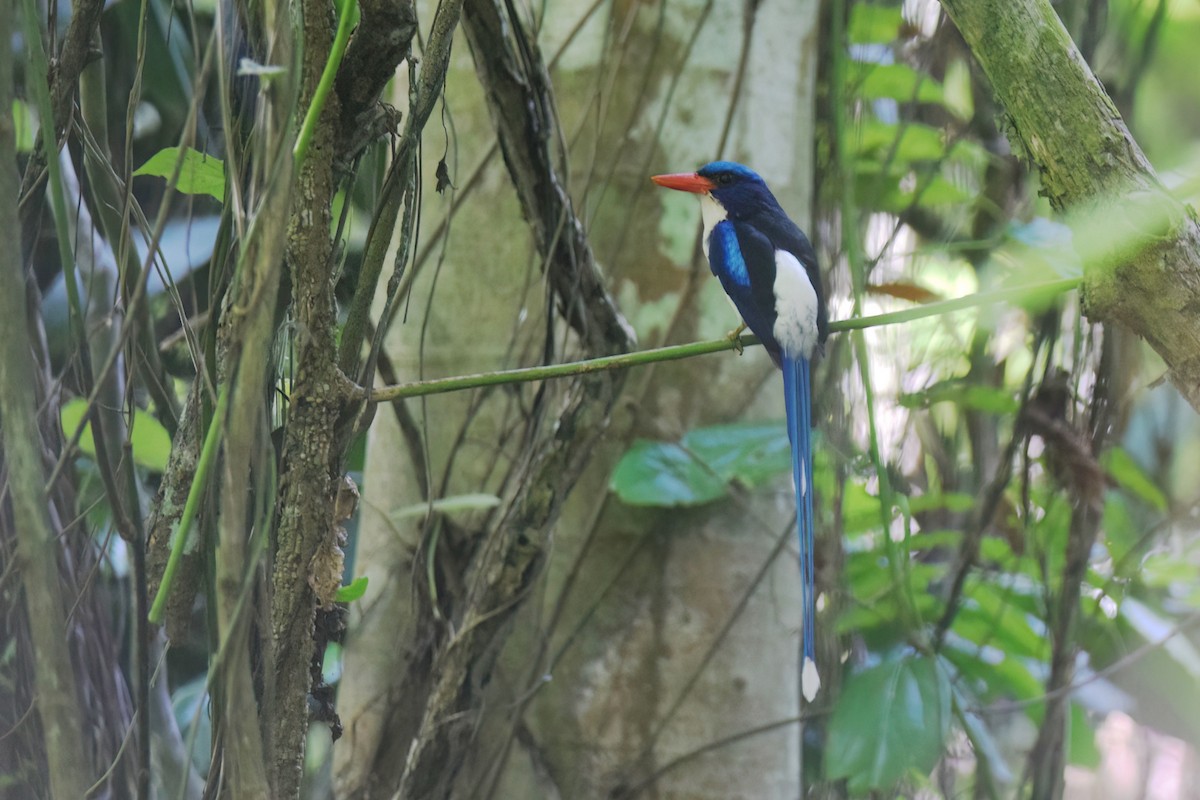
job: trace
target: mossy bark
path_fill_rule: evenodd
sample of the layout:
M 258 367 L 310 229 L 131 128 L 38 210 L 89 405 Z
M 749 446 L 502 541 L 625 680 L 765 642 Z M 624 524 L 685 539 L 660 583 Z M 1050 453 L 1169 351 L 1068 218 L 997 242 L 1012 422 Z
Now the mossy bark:
M 1169 378 L 1195 409 L 1200 410 L 1200 227 L 1192 210 L 1183 206 L 1165 190 L 1113 103 L 1071 39 L 1048 0 L 943 0 L 943 5 L 987 75 L 1012 125 L 1012 137 L 1041 172 L 1043 190 L 1057 210 L 1072 211 L 1077 221 L 1076 243 L 1086 263 L 1084 299 L 1088 315 L 1096 321 L 1120 323 L 1147 341 L 1166 362 Z

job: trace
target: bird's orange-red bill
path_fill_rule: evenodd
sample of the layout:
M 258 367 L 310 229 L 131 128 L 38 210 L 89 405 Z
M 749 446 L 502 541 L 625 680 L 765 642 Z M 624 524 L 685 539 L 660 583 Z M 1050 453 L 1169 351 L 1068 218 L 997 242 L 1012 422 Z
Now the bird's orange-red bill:
M 666 188 L 694 193 L 707 193 L 715 187 L 714 183 L 708 179 L 696 173 L 676 173 L 651 176 L 651 180 L 658 185 Z

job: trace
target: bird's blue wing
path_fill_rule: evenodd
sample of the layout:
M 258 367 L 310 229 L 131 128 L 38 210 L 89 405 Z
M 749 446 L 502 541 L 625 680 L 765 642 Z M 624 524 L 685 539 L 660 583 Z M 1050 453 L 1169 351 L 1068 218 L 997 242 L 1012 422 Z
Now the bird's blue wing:
M 793 476 L 796 499 L 802 590 L 803 619 L 801 688 L 806 700 L 811 701 L 819 690 L 820 682 L 816 666 L 814 637 L 815 605 L 814 532 L 812 490 L 811 400 L 810 364 L 807 358 L 791 358 L 784 356 L 781 365 L 783 374 L 788 431 L 791 444 Z
M 708 254 L 710 266 L 750 330 L 757 336 L 776 363 L 780 363 L 781 348 L 774 335 L 773 328 L 776 315 L 773 291 L 774 269 L 773 249 L 767 240 L 744 226 L 740 232 L 731 221 L 725 220 L 716 224 L 709 237 Z

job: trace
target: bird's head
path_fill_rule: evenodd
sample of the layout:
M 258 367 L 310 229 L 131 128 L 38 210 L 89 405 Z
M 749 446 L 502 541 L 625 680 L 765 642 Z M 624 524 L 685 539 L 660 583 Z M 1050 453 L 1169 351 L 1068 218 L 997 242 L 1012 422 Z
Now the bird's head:
M 694 173 L 678 173 L 652 176 L 651 180 L 662 187 L 708 196 L 723 209 L 728 216 L 734 218 L 743 218 L 765 208 L 778 208 L 777 202 L 764 181 L 756 172 L 739 163 L 727 161 L 715 161 L 705 165 Z

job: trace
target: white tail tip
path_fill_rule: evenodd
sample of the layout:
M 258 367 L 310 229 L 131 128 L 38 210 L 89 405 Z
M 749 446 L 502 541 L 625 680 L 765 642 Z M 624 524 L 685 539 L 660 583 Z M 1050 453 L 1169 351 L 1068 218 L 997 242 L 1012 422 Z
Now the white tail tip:
M 812 702 L 819 691 L 820 687 L 820 680 L 815 660 L 805 657 L 801 674 L 801 689 L 806 702 Z

